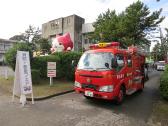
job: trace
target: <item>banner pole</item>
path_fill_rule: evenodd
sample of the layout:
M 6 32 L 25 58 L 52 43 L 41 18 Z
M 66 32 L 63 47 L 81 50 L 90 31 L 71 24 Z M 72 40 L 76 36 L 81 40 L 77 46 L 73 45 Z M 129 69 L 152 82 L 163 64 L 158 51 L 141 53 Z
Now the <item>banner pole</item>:
M 32 97 L 32 104 L 34 104 L 34 101 L 33 90 L 31 95 Z

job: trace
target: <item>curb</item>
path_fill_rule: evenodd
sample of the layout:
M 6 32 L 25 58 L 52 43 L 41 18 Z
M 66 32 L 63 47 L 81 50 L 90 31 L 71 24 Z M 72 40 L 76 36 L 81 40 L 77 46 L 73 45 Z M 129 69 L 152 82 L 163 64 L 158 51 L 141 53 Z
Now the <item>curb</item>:
M 41 97 L 39 97 L 37 98 L 38 97 L 34 98 L 34 101 L 46 100 L 47 99 L 57 96 L 63 95 L 69 93 L 74 92 L 74 90 L 70 90 L 63 92 L 54 94 L 52 95 Z M 27 101 L 32 101 L 32 98 L 26 98 Z

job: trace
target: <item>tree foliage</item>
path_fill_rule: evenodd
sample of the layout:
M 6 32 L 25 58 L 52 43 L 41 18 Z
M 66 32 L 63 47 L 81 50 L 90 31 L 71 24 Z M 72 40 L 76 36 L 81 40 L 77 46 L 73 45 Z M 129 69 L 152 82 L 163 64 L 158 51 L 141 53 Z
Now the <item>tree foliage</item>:
M 166 60 L 168 51 L 167 52 L 168 48 L 168 29 L 167 28 L 165 29 L 166 31 L 167 32 L 165 37 L 161 38 L 161 43 L 157 43 L 154 47 L 152 51 L 153 55 L 154 62 L 155 61 Z
M 162 11 L 162 9 L 158 10 L 160 11 L 155 11 L 151 13 L 148 7 L 141 2 L 142 1 L 137 1 L 126 8 L 126 10 L 119 14 L 115 14 L 117 13 L 113 10 L 112 12 L 109 8 L 106 12 L 99 15 L 94 25 L 95 29 L 95 35 L 97 39 L 98 37 L 100 41 L 101 38 L 101 41 L 120 41 L 123 46 L 128 46 L 133 44 L 136 45 L 150 44 L 148 40 L 144 37 L 146 36 L 145 30 L 148 30 L 156 26 L 161 22 L 163 21 L 164 17 L 160 17 L 160 15 Z M 102 34 L 100 38 L 100 33 Z
M 30 57 L 31 60 L 33 56 L 32 55 L 32 46 L 30 46 L 30 43 L 16 43 L 18 44 L 14 45 L 14 47 L 9 49 L 5 54 L 5 61 L 14 71 L 15 69 L 16 57 L 17 51 L 29 51 Z
M 21 35 L 14 35 L 13 37 L 9 38 L 10 40 L 21 41 L 25 42 L 26 40 L 26 36 L 25 38 L 24 34 L 19 34 Z
M 27 30 L 26 29 L 24 34 L 26 38 L 26 42 L 31 43 L 29 42 L 36 43 L 36 40 L 37 42 L 40 38 L 40 30 L 37 26 L 37 28 L 31 25 L 30 24 Z
M 10 40 L 23 41 L 29 43 L 36 43 L 36 41 L 37 41 L 42 37 L 40 35 L 41 31 L 37 26 L 37 28 L 31 25 L 29 25 L 29 26 L 25 31 L 25 32 L 18 35 L 14 35 L 14 36 L 10 38 Z
M 49 52 L 51 47 L 52 46 L 48 43 L 50 43 L 48 39 L 42 38 L 37 41 L 36 42 L 39 46 L 40 51 L 41 50 L 45 50 Z

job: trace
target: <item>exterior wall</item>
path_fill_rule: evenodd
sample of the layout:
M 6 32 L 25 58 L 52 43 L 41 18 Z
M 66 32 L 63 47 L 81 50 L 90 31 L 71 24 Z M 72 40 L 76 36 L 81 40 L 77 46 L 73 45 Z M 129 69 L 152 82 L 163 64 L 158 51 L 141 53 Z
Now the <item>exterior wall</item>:
M 75 18 L 75 23 L 74 30 L 75 28 L 74 33 L 74 41 L 75 45 L 74 43 L 75 47 L 75 50 L 79 50 L 77 51 L 82 50 L 82 24 L 84 24 L 85 20 L 84 19 L 77 16 L 73 18 Z
M 93 40 L 90 38 L 89 37 L 90 34 L 94 33 L 95 28 L 93 27 L 93 23 L 86 23 L 88 24 L 83 24 L 82 27 L 82 46 L 84 50 L 88 50 L 90 45 L 93 44 Z
M 16 42 L 12 40 L 0 39 L 0 62 L 3 62 L 4 60 L 4 56 L 6 52 L 7 51 L 11 48 L 13 47 L 13 46 Z
M 42 37 L 45 38 L 46 38 L 50 39 L 55 38 L 56 35 L 59 34 L 61 35 L 66 33 L 69 32 L 72 40 L 74 44 L 74 46 L 73 50 L 78 51 L 82 48 L 82 37 L 81 39 L 82 31 L 82 24 L 84 24 L 84 19 L 76 15 L 71 15 L 66 17 L 53 20 L 46 23 L 42 24 Z
M 47 23 L 42 24 L 42 37 L 45 38 L 50 38 L 51 35 L 51 37 L 56 35 L 57 34 L 62 34 L 63 32 L 63 18 L 58 18 L 60 19 L 57 19 L 50 21 Z

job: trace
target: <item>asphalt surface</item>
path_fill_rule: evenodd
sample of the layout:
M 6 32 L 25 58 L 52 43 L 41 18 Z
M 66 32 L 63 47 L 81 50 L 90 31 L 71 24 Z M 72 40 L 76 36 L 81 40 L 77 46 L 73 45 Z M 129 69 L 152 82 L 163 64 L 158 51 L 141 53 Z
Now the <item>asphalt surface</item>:
M 32 106 L 30 101 L 23 107 L 19 104 L 19 100 L 17 98 L 13 104 L 11 101 L 11 96 L 0 89 L 0 126 L 147 126 L 147 123 L 152 111 L 152 105 L 159 97 L 158 87 L 159 85 L 160 72 L 155 71 L 150 73 L 149 80 L 145 84 L 145 88 L 143 92 L 138 92 L 131 96 L 127 96 L 123 104 L 119 106 L 114 104 L 113 102 L 104 101 L 96 100 L 87 100 L 81 95 L 75 93 L 71 93 L 60 96 L 55 97 L 47 100 L 42 101 L 38 101 Z

